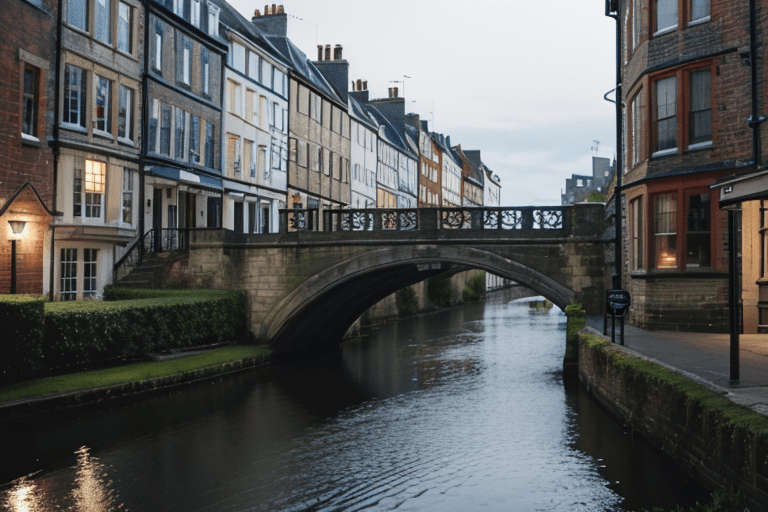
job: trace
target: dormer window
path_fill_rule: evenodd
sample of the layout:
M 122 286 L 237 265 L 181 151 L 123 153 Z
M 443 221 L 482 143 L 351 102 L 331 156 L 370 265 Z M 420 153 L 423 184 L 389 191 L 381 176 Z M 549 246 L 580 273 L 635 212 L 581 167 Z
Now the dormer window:
M 219 8 L 211 3 L 208 3 L 208 34 L 212 36 L 218 36 L 219 34 L 218 30 L 219 18 Z

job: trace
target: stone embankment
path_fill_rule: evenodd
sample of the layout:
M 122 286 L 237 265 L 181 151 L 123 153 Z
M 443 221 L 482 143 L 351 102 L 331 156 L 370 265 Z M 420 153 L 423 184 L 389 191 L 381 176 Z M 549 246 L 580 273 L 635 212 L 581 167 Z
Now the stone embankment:
M 694 381 L 625 347 L 615 344 L 588 328 L 578 332 L 578 371 L 580 382 L 613 414 L 631 428 L 632 433 L 642 435 L 663 451 L 671 456 L 695 477 L 712 488 L 740 491 L 750 500 L 750 510 L 768 510 L 768 417 L 735 403 L 716 390 Z

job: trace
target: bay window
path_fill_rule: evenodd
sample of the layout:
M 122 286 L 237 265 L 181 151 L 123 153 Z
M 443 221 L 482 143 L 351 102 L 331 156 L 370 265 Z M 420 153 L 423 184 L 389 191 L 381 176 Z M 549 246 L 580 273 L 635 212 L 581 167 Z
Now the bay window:
M 677 200 L 675 192 L 654 196 L 654 229 L 653 233 L 654 243 L 654 254 L 655 268 L 660 269 L 673 269 L 677 268 Z
M 673 30 L 678 27 L 677 17 L 678 5 L 677 0 L 656 0 L 655 7 L 655 24 L 656 22 L 655 30 L 657 34 Z
M 673 76 L 661 79 L 656 82 L 655 97 L 656 102 L 654 110 L 655 114 L 655 152 L 667 152 L 676 149 L 677 145 L 677 81 L 676 76 Z
M 709 67 L 704 69 L 697 70 L 690 73 L 690 85 L 689 140 L 690 147 L 712 142 L 712 120 L 711 97 L 711 71 Z

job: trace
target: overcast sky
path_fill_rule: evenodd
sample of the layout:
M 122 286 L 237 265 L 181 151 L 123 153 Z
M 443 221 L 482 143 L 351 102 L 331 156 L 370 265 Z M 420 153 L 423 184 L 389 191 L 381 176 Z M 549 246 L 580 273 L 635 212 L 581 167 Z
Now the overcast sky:
M 406 100 L 406 110 L 430 122 L 430 129 L 450 136 L 452 145 L 460 144 L 465 149 L 480 149 L 483 161 L 501 178 L 503 206 L 560 205 L 560 193 L 571 174 L 590 174 L 594 141 L 600 141 L 597 156 L 615 158 L 615 106 L 602 98 L 615 84 L 615 20 L 604 16 L 604 1 L 551 0 L 547 2 L 520 0 L 389 0 L 381 3 L 368 0 L 287 0 L 282 3 L 289 18 L 289 37 L 311 60 L 317 57 L 317 44 L 343 45 L 344 57 L 350 64 L 350 79 L 367 79 L 371 97 L 387 97 L 388 87 L 397 86 Z M 228 0 L 249 20 L 256 8 L 264 12 L 264 4 L 246 0 Z

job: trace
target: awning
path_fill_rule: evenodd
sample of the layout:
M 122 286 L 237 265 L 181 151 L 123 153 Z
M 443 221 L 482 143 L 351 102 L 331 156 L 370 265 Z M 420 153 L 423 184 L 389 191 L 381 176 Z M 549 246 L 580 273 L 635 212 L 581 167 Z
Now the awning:
M 192 184 L 198 187 L 212 189 L 222 191 L 222 179 L 212 177 L 190 170 L 161 166 L 148 166 L 145 171 L 150 174 L 180 182 Z
M 712 185 L 712 189 L 719 188 L 719 208 L 724 209 L 735 206 L 742 202 L 755 200 L 768 199 L 768 169 L 765 169 L 752 172 L 748 174 L 727 178 L 720 182 Z

